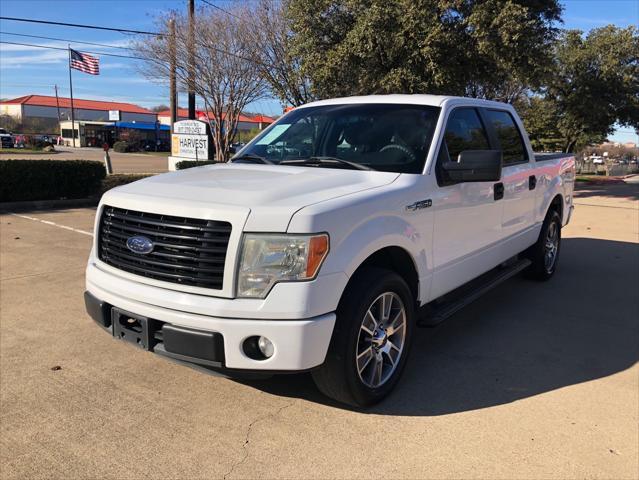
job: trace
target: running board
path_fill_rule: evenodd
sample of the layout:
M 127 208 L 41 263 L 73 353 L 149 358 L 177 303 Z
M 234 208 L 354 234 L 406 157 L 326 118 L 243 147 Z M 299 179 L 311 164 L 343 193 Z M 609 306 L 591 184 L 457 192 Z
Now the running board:
M 456 313 L 463 308 L 479 298 L 488 291 L 519 273 L 531 264 L 530 259 L 519 259 L 505 267 L 501 266 L 486 273 L 438 299 L 420 308 L 418 315 L 417 325 L 420 327 L 429 327 L 436 326 Z

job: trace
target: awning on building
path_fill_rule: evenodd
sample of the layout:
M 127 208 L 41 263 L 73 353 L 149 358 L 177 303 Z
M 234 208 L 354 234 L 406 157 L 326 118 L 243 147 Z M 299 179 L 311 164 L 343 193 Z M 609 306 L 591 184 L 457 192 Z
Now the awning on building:
M 152 122 L 127 122 L 119 121 L 115 122 L 115 126 L 119 128 L 125 128 L 141 130 L 156 130 L 156 124 Z M 170 131 L 170 126 L 168 125 L 160 124 L 158 127 L 159 130 Z

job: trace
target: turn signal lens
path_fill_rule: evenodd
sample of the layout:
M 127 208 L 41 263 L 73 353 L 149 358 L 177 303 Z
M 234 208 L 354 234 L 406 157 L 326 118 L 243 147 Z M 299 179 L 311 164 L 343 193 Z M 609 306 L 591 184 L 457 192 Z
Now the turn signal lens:
M 325 257 L 328 252 L 328 235 L 320 235 L 318 236 L 311 237 L 310 242 L 309 249 L 306 272 L 306 277 L 311 278 L 315 276 Z

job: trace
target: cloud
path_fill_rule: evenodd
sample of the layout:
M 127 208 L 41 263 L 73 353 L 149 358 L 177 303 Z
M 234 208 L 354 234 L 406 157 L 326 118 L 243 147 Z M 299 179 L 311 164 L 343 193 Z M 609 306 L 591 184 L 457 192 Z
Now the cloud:
M 67 52 L 55 50 L 43 51 L 41 50 L 30 55 L 6 55 L 2 54 L 0 57 L 0 65 L 4 68 L 21 68 L 25 66 L 37 66 L 45 64 L 56 64 L 66 62 L 68 57 Z
M 68 57 L 67 47 L 67 43 L 58 41 L 52 41 L 50 42 L 44 42 L 31 45 L 20 45 L 0 43 L 0 64 L 3 68 L 12 69 L 27 67 L 36 67 L 42 64 L 53 64 L 66 62 Z M 88 45 L 72 44 L 72 48 L 82 51 L 90 51 L 94 55 L 100 57 L 101 61 L 101 68 L 122 68 L 129 65 L 119 62 L 106 63 L 102 60 L 106 57 L 100 55 L 103 53 L 116 53 L 125 55 L 130 53 L 115 47 L 126 47 L 131 45 L 130 40 L 125 39 L 104 42 L 110 45 L 110 47 L 104 47 Z M 17 37 L 3 36 L 1 40 L 30 43 L 32 41 Z
M 100 70 L 119 69 L 126 68 L 130 68 L 130 65 L 125 63 L 117 62 L 103 62 L 101 58 L 100 61 Z

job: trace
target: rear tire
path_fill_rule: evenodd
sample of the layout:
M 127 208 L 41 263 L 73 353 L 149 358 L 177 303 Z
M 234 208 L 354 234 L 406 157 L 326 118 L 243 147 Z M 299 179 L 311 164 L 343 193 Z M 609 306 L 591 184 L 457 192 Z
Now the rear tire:
M 536 243 L 526 251 L 526 256 L 531 260 L 532 264 L 526 269 L 525 273 L 528 278 L 534 279 L 540 281 L 545 281 L 551 278 L 554 274 L 556 270 L 561 246 L 561 218 L 559 214 L 556 210 L 550 210 L 545 219 L 538 239 Z
M 339 402 L 358 407 L 368 406 L 380 401 L 390 393 L 398 382 L 406 363 L 412 338 L 415 321 L 415 301 L 410 289 L 402 277 L 389 270 L 371 267 L 360 270 L 351 280 L 338 306 L 336 323 L 324 364 L 312 372 L 314 381 L 321 392 Z

